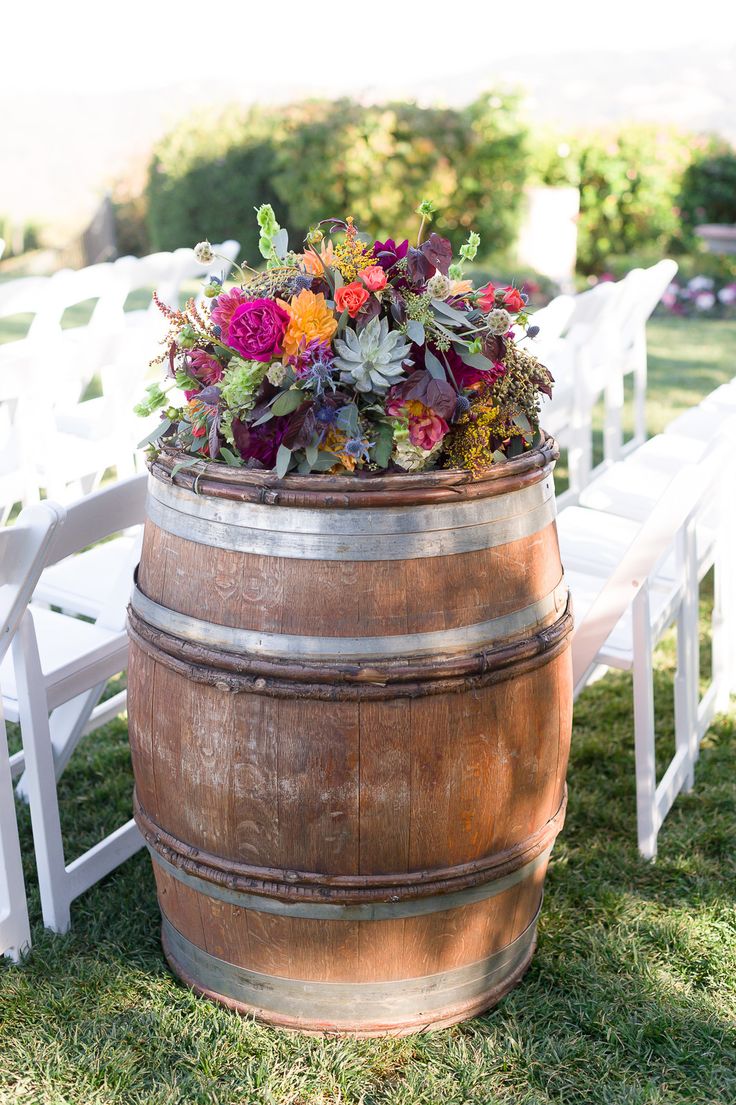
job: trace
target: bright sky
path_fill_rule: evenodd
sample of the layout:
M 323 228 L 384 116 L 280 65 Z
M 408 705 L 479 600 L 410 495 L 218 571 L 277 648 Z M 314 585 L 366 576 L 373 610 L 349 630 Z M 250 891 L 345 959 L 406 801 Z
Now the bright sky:
M 31 3 L 15 1 L 3 6 L 3 48 L 0 91 L 111 92 L 163 87 L 191 79 L 221 81 L 244 76 L 271 92 L 281 84 L 318 88 L 325 92 L 353 91 L 382 85 L 410 87 L 414 81 L 474 71 L 494 57 L 554 51 L 666 49 L 715 41 L 721 46 L 736 45 L 736 7 L 731 0 L 714 0 L 698 9 L 688 0 L 525 0 L 515 3 L 484 0 L 274 0 L 116 0 L 106 4 L 96 0 L 37 0 Z

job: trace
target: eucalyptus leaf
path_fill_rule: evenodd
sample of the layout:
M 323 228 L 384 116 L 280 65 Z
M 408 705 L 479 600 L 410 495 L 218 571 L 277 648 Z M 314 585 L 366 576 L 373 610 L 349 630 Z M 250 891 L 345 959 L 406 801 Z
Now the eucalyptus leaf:
M 471 354 L 466 350 L 457 350 L 464 364 L 479 370 L 487 371 L 493 369 L 493 362 L 482 354 L 478 353 Z
M 407 322 L 406 330 L 407 336 L 411 341 L 420 346 L 424 345 L 425 339 L 425 329 L 420 321 L 412 319 Z
M 339 463 L 339 457 L 335 454 L 328 451 L 320 451 L 317 459 L 312 466 L 312 471 L 319 472 L 324 472 L 329 470 L 335 465 Z
M 522 436 L 515 436 L 511 438 L 508 448 L 508 459 L 512 459 L 523 454 L 524 450 L 524 442 Z
M 376 438 L 375 442 L 370 452 L 371 460 L 382 468 L 387 468 L 393 449 L 393 428 L 387 423 L 381 422 L 375 425 L 374 430 Z
M 316 462 L 319 452 L 317 444 L 311 443 L 306 447 L 305 452 L 306 460 L 311 468 Z
M 357 406 L 352 402 L 340 409 L 336 419 L 336 424 L 339 429 L 349 437 L 356 437 L 359 431 L 359 415 Z
M 223 458 L 229 466 L 242 467 L 244 463 L 241 457 L 234 453 L 228 448 L 225 446 L 221 446 L 220 453 Z
M 276 457 L 276 472 L 279 478 L 283 478 L 286 474 L 290 465 L 292 456 L 292 450 L 283 445 L 279 446 Z
M 520 412 L 514 416 L 513 420 L 514 424 L 522 430 L 524 434 L 533 434 L 533 430 L 530 421 L 524 413 Z
M 436 356 L 428 348 L 425 352 L 425 367 L 434 379 L 446 381 L 446 372 L 444 366 Z
M 343 334 L 348 326 L 349 318 L 349 312 L 346 308 L 340 316 L 338 321 L 337 334 Z
M 340 288 L 344 286 L 344 280 L 342 274 L 339 270 L 335 268 L 332 272 L 333 277 L 334 281 L 334 290 L 336 291 Z
M 299 389 L 292 389 L 281 393 L 274 401 L 271 407 L 271 411 L 274 416 L 283 416 L 291 413 L 301 406 L 306 397 L 303 391 Z
M 168 419 L 163 419 L 156 428 L 152 431 L 138 444 L 136 448 L 141 449 L 148 445 L 153 443 L 163 436 L 169 429 L 172 425 L 172 421 Z
M 440 314 L 445 318 L 457 324 L 465 324 L 468 320 L 468 313 L 460 311 L 450 306 L 446 302 L 436 299 L 431 299 L 431 305 L 436 314 Z
M 505 454 L 500 450 L 495 450 L 492 456 L 492 461 L 495 463 L 499 463 L 506 462 L 507 458 Z
M 178 462 L 172 468 L 170 475 L 172 479 L 180 471 L 184 469 L 189 468 L 201 463 L 201 458 L 191 457 L 186 460 Z

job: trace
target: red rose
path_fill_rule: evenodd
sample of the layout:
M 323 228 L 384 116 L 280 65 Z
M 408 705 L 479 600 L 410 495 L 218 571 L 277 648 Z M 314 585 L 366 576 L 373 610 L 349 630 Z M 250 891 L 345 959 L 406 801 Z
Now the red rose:
M 242 303 L 233 313 L 229 324 L 227 340 L 228 345 L 246 360 L 265 362 L 282 357 L 282 340 L 290 319 L 290 315 L 273 300 L 262 298 Z
M 489 311 L 495 304 L 495 299 L 496 287 L 491 283 L 489 283 L 478 290 L 478 296 L 477 305 L 484 311 Z
M 351 318 L 355 318 L 358 313 L 363 306 L 369 299 L 369 293 L 361 283 L 355 281 L 338 289 L 335 294 L 335 304 L 338 311 L 342 312 L 347 309 Z
M 503 303 L 507 310 L 514 312 L 521 311 L 524 307 L 524 302 L 518 289 L 510 286 L 503 289 Z

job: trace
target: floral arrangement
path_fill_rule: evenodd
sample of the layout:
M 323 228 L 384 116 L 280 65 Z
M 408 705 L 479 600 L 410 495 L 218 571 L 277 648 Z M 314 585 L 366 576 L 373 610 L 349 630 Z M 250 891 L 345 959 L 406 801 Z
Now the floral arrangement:
M 527 296 L 513 286 L 473 288 L 463 269 L 476 255 L 481 238 L 472 231 L 454 261 L 450 243 L 435 232 L 423 237 L 435 210 L 425 201 L 417 209 L 421 219 L 416 245 L 374 240 L 358 231 L 352 220 L 326 219 L 308 233 L 301 253 L 289 250 L 287 234 L 267 204 L 257 210 L 263 269 L 236 266 L 241 281 L 226 289 L 220 277 L 209 277 L 202 307 L 191 299 L 183 311 L 172 309 L 156 300 L 171 325 L 158 362 L 168 365 L 166 385 L 152 384 L 136 412 L 146 416 L 159 409 L 163 419 L 145 442 L 155 454 L 163 441 L 198 459 L 286 472 L 418 472 L 438 466 L 478 471 L 539 444 L 540 393 L 551 395 L 551 374 L 519 343 L 537 333 L 526 312 Z M 216 258 L 208 242 L 201 242 L 194 251 L 201 262 L 210 264 Z M 183 395 L 178 404 L 172 400 L 177 388 Z

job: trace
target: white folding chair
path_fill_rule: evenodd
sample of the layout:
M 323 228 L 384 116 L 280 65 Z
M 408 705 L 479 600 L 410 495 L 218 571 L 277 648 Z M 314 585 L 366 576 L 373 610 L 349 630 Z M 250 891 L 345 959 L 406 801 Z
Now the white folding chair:
M 0 661 L 4 657 L 25 611 L 46 557 L 54 532 L 63 519 L 63 509 L 48 501 L 24 509 L 13 526 L 0 528 Z M 26 897 L 16 819 L 4 716 L 0 705 L 0 952 L 17 961 L 30 944 L 30 932 Z
M 106 602 L 94 623 L 31 605 L 21 623 L 12 649 L 12 665 L 7 658 L 0 671 L 6 717 L 20 721 L 24 751 L 10 759 L 14 775 L 25 769 L 22 785 L 30 806 L 44 923 L 58 932 L 69 928 L 71 902 L 140 848 L 143 840 L 131 819 L 71 863 L 66 864 L 60 824 L 56 782 L 82 736 L 115 715 L 124 706 L 124 693 L 98 705 L 99 698 L 108 680 L 125 669 L 127 662 L 126 608 L 132 577 L 128 564 L 118 577 L 108 580 Z M 67 509 L 67 525 L 55 536 L 46 562 L 54 564 L 123 529 L 141 522 L 144 498 L 141 477 L 134 477 L 84 498 Z
M 50 281 L 48 277 L 26 277 L 0 284 L 0 317 L 8 325 L 17 324 L 18 338 L 0 345 L 0 525 L 4 524 L 15 503 L 26 505 L 39 499 L 39 488 L 33 456 L 34 400 L 39 401 L 29 384 L 38 347 L 27 331 L 34 318 L 44 310 Z
M 604 282 L 574 298 L 574 309 L 564 335 L 546 348 L 544 362 L 555 379 L 552 400 L 543 400 L 541 423 L 568 451 L 569 489 L 562 499 L 563 503 L 576 500 L 578 494 L 590 479 L 593 465 L 593 441 L 592 416 L 597 401 L 606 390 L 611 360 L 611 330 L 609 323 L 615 301 L 620 294 L 620 283 Z
M 646 401 L 648 368 L 646 324 L 665 291 L 676 275 L 679 266 L 673 259 L 664 259 L 647 269 L 635 270 L 636 278 L 629 294 L 622 301 L 615 323 L 618 329 L 623 353 L 622 376 L 633 375 L 634 389 L 633 407 L 634 431 L 632 438 L 624 444 L 621 422 L 621 407 L 614 405 L 606 411 L 606 430 L 604 436 L 604 446 L 606 459 L 613 461 L 635 449 L 647 439 Z
M 701 700 L 699 689 L 698 633 L 698 580 L 701 569 L 697 544 L 698 520 L 705 500 L 717 497 L 722 491 L 727 442 L 724 437 L 698 462 L 660 469 L 648 512 L 638 508 L 636 518 L 629 519 L 589 507 L 569 507 L 557 518 L 562 557 L 573 598 L 577 625 L 573 646 L 576 696 L 603 666 L 633 671 L 638 837 L 640 850 L 645 857 L 654 858 L 658 831 L 678 792 L 691 787 L 701 739 L 713 713 L 714 683 Z M 666 628 L 677 625 L 677 671 L 675 681 L 675 754 L 658 784 L 655 772 L 655 739 L 653 650 Z

